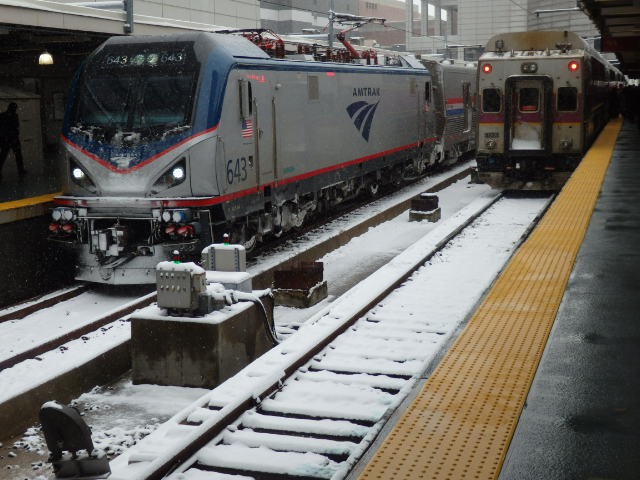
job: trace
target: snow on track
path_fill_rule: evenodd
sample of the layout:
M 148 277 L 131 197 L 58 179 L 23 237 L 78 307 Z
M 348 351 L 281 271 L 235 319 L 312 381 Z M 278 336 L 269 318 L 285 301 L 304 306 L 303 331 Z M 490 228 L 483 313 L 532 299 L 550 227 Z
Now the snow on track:
M 282 389 L 262 401 L 219 435 L 170 478 L 183 480 L 219 478 L 221 474 L 252 475 L 256 472 L 259 478 L 282 475 L 309 478 L 342 478 L 348 472 L 394 410 L 465 319 L 510 256 L 531 223 L 547 204 L 547 199 L 503 199 L 434 256 L 399 288 L 373 308 L 324 350 L 286 379 Z M 146 439 L 112 462 L 112 480 L 146 478 L 161 462 L 166 462 L 195 435 L 183 422 L 186 418 L 195 429 L 210 427 L 248 398 L 260 396 L 267 386 L 278 382 L 285 370 L 323 335 L 338 328 L 342 319 L 360 310 L 362 302 L 375 291 L 385 291 L 391 280 L 439 245 L 455 226 L 454 218 L 445 221 L 406 251 L 316 315 L 309 324 L 235 376 L 174 417 Z M 319 438 L 330 442 L 304 440 L 308 446 L 302 448 L 301 421 L 319 426 L 310 430 L 330 429 L 335 422 L 337 434 L 321 433 Z M 454 217 L 461 217 L 479 209 L 479 200 Z M 270 418 L 271 426 L 256 427 L 256 419 Z

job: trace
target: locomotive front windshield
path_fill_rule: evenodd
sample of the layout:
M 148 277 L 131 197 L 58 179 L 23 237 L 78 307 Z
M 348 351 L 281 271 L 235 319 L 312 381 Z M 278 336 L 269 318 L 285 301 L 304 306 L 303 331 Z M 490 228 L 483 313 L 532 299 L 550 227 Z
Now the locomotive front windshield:
M 126 136 L 129 140 L 144 143 L 186 130 L 190 127 L 193 102 L 198 71 L 198 65 L 190 48 L 173 44 L 164 47 L 156 45 L 140 46 L 111 46 L 95 57 L 84 74 L 70 125 L 84 131 L 90 132 L 95 139 L 110 142 Z

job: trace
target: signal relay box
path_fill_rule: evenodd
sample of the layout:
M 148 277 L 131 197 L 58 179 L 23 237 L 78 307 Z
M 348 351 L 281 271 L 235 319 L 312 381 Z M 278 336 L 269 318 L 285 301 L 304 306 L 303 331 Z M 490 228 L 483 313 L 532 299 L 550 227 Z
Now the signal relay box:
M 211 244 L 202 251 L 201 261 L 203 268 L 209 271 L 234 272 L 246 272 L 246 250 L 242 245 L 232 244 Z
M 185 263 L 178 263 L 167 261 L 158 263 L 156 269 L 157 299 L 158 307 L 173 310 L 181 309 L 188 310 L 197 310 L 199 307 L 199 297 L 206 292 L 206 273 L 204 269 L 191 262 Z

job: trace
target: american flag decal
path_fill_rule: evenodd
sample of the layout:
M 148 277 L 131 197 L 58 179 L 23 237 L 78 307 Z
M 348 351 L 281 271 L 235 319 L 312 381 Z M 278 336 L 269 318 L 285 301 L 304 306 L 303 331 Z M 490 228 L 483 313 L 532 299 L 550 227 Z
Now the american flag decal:
M 243 119 L 242 121 L 242 125 L 241 134 L 242 138 L 252 138 L 253 134 L 253 120 L 249 118 L 250 119 Z

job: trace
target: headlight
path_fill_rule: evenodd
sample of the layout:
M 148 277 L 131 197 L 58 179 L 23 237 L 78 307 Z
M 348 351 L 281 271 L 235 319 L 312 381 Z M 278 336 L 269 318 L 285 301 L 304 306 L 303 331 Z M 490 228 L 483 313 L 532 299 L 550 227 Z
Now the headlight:
M 185 175 L 185 172 L 183 166 L 176 166 L 172 171 L 173 176 L 176 181 L 180 181 L 184 179 Z
M 52 210 L 52 219 L 57 222 L 59 221 L 68 222 L 76 218 L 76 213 L 74 209 L 67 208 L 61 207 L 57 207 Z
M 182 209 L 178 210 L 174 210 L 173 213 L 172 218 L 175 223 L 186 223 L 190 221 L 192 216 L 190 210 L 185 209 Z
M 563 139 L 561 140 L 560 141 L 560 145 L 563 150 L 567 150 L 571 149 L 572 145 L 573 144 L 572 139 Z
M 64 209 L 62 212 L 62 216 L 63 220 L 68 221 L 72 220 L 74 217 L 75 216 L 73 211 L 70 209 Z
M 70 169 L 69 173 L 72 181 L 79 186 L 88 190 L 93 193 L 97 193 L 97 187 L 92 181 L 83 169 L 73 161 L 70 161 Z
M 158 178 L 151 188 L 151 193 L 158 193 L 180 184 L 184 182 L 186 178 L 186 158 L 181 158 L 179 162 L 170 167 L 167 171 Z

